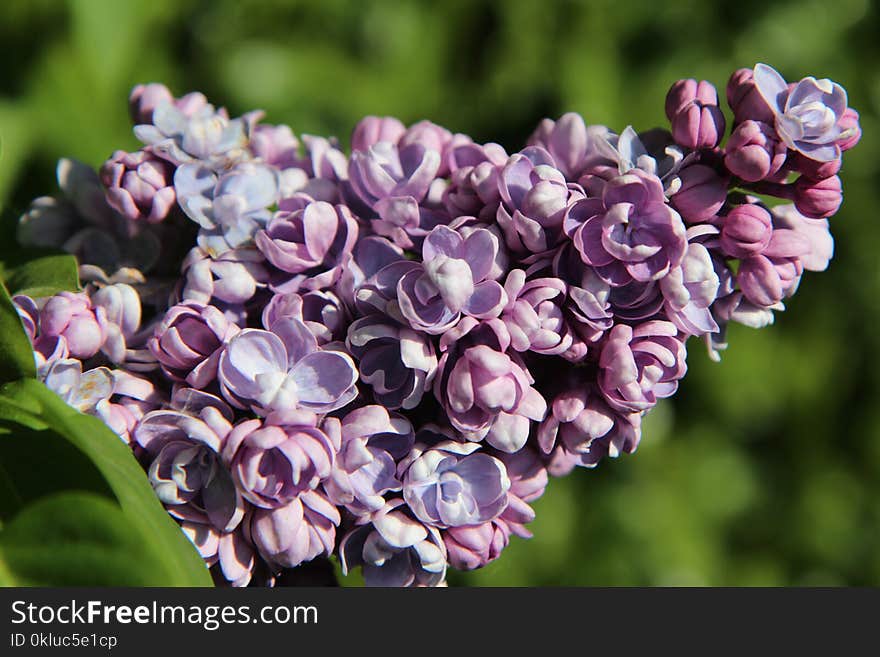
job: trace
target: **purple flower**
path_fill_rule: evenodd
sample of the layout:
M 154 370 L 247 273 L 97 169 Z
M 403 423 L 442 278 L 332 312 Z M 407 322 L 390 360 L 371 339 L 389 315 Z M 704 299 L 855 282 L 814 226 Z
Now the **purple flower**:
M 349 412 L 341 421 L 331 417 L 325 420 L 324 427 L 328 434 L 338 433 L 341 445 L 333 472 L 324 485 L 329 497 L 335 504 L 343 506 L 354 515 L 363 516 L 382 509 L 385 504 L 384 494 L 401 490 L 402 485 L 397 476 L 395 463 L 408 454 L 413 445 L 414 436 L 411 424 L 404 417 L 391 414 L 383 406 L 369 405 Z
M 808 235 L 793 229 L 775 228 L 767 246 L 761 253 L 741 260 L 736 277 L 737 284 L 747 300 L 760 307 L 773 307 L 785 297 L 791 295 L 796 289 L 803 271 L 803 265 L 800 258 L 810 253 L 812 245 Z
M 40 313 L 40 330 L 41 336 L 64 338 L 70 354 L 75 358 L 86 359 L 96 354 L 104 344 L 107 335 L 105 311 L 102 307 L 95 308 L 88 296 L 82 293 L 61 292 L 49 298 Z
M 429 389 L 436 373 L 438 363 L 433 344 L 425 335 L 381 315 L 373 314 L 357 320 L 350 325 L 345 343 L 357 361 L 361 380 L 371 386 L 375 400 L 389 409 L 413 409 L 418 405 L 424 392 Z
M 681 264 L 660 281 L 659 286 L 665 300 L 666 314 L 679 330 L 688 335 L 698 335 L 715 332 L 718 328 L 709 309 L 718 294 L 719 282 L 709 250 L 699 242 L 691 242 Z
M 417 445 L 412 454 L 399 466 L 403 477 L 403 493 L 404 499 L 418 519 L 428 524 L 438 527 L 477 525 L 497 518 L 507 505 L 507 494 L 510 484 L 504 465 L 498 460 L 484 452 L 478 452 L 479 444 L 448 441 L 430 447 Z
M 261 555 L 272 565 L 288 568 L 292 568 L 321 555 L 331 555 L 336 539 L 336 527 L 342 522 L 339 512 L 320 490 L 311 490 L 301 494 L 283 506 L 270 509 L 256 509 L 253 513 L 250 529 L 250 534 Z
M 180 205 L 186 214 L 201 227 L 197 243 L 213 257 L 231 249 L 249 244 L 257 232 L 266 225 L 272 215 L 268 209 L 278 201 L 278 174 L 274 168 L 258 163 L 244 162 L 218 176 L 210 168 L 198 163 L 185 164 L 178 168 L 174 176 L 174 184 Z
M 148 124 L 153 122 L 153 111 L 159 103 L 174 102 L 174 98 L 166 85 L 155 83 L 136 85 L 132 90 L 129 97 L 129 108 L 131 118 L 134 124 Z
M 839 158 L 841 150 L 837 142 L 841 139 L 843 131 L 839 125 L 847 108 L 847 94 L 841 86 L 827 79 L 818 80 L 810 76 L 803 79 L 791 88 L 776 70 L 760 62 L 754 69 L 754 80 L 758 91 L 773 113 L 775 120 L 775 127 L 780 139 L 791 149 L 799 152 L 814 160 L 825 162 Z
M 404 124 L 399 120 L 393 117 L 366 116 L 358 122 L 353 131 L 351 139 L 351 150 L 365 152 L 372 146 L 380 142 L 386 142 L 396 145 L 406 131 Z
M 689 149 L 711 149 L 718 145 L 724 135 L 725 129 L 725 119 L 718 105 L 718 96 L 715 87 L 705 80 L 698 82 L 694 79 L 683 79 L 673 84 L 666 98 L 666 114 L 672 125 L 672 133 L 677 143 Z
M 299 141 L 295 136 L 289 126 L 260 124 L 253 128 L 249 144 L 251 150 L 255 156 L 264 162 L 280 169 L 285 169 L 299 166 Z
M 562 310 L 567 290 L 566 284 L 558 278 L 541 278 L 526 281 L 526 272 L 515 268 L 508 275 L 505 285 L 508 301 L 501 318 L 505 323 L 511 338 L 511 345 L 517 352 L 532 351 L 546 355 L 559 355 L 571 349 L 575 338 L 566 321 Z
M 403 499 L 389 501 L 386 507 L 374 514 L 369 521 L 349 532 L 342 540 L 339 550 L 343 573 L 347 574 L 356 567 L 362 566 L 365 584 L 369 586 L 437 586 L 444 581 L 447 564 L 446 550 L 439 532 L 436 528 L 422 524 L 407 513 Z
M 807 251 L 798 257 L 805 270 L 818 272 L 826 270 L 834 252 L 834 241 L 829 229 L 829 221 L 823 218 L 815 219 L 806 217 L 798 213 L 793 205 L 778 205 L 773 208 L 773 224 L 778 229 L 792 229 L 806 240 Z
M 468 570 L 481 567 L 496 559 L 509 542 L 511 533 L 526 539 L 533 536 L 524 526 L 535 518 L 534 510 L 527 504 L 541 496 L 548 482 L 547 470 L 537 452 L 529 447 L 512 454 L 501 454 L 497 457 L 504 463 L 511 483 L 508 493 L 508 505 L 498 518 L 480 525 L 446 528 L 442 533 L 450 564 L 457 569 Z
M 432 231 L 425 240 L 422 251 L 423 263 L 415 266 L 400 279 L 397 288 L 400 311 L 414 328 L 431 334 L 441 333 L 454 325 L 463 313 L 472 317 L 485 318 L 496 317 L 507 302 L 505 291 L 498 282 L 488 279 L 499 247 L 497 239 L 489 230 L 476 229 L 465 239 L 459 233 L 445 226 L 439 226 Z
M 753 182 L 769 178 L 779 172 L 786 159 L 787 147 L 778 137 L 773 127 L 765 123 L 751 120 L 747 120 L 741 123 L 735 128 L 726 145 L 724 161 L 726 167 L 731 173 L 748 182 Z
M 627 325 L 617 325 L 611 331 L 600 355 L 598 383 L 601 390 L 610 405 L 619 410 L 632 412 L 647 410 L 656 404 L 657 399 L 671 396 L 677 390 L 678 382 L 686 372 L 686 353 L 684 343 L 678 336 L 678 331 L 674 324 L 659 320 L 643 322 L 635 329 Z
M 60 358 L 47 363 L 40 373 L 40 377 L 47 387 L 54 392 L 70 406 L 81 412 L 96 415 L 100 415 L 100 408 L 107 403 L 114 391 L 114 379 L 111 371 L 105 367 L 99 367 L 84 372 L 81 360 L 71 358 Z
M 210 256 L 208 252 L 199 247 L 194 247 L 185 258 L 182 267 L 185 276 L 181 299 L 207 305 L 216 302 L 231 304 L 240 304 L 251 300 L 259 288 L 264 287 L 269 276 L 264 264 L 264 258 L 260 252 L 252 248 L 240 248 L 227 250 L 217 257 Z
M 551 411 L 539 427 L 537 435 L 540 448 L 545 454 L 552 455 L 555 463 L 554 474 L 561 474 L 562 470 L 576 466 L 595 467 L 604 456 L 615 458 L 621 453 L 633 453 L 638 445 L 640 434 L 640 416 L 638 412 L 616 411 L 607 404 L 601 392 L 591 383 L 572 377 L 569 387 L 556 395 L 551 405 Z
M 530 147 L 512 156 L 499 174 L 498 183 L 502 203 L 498 208 L 496 219 L 503 232 L 508 249 L 516 253 L 540 253 L 552 248 L 561 234 L 564 214 L 569 200 L 570 192 L 564 174 L 555 168 L 552 156 L 541 147 Z
M 176 403 L 182 410 L 169 409 L 152 411 L 143 417 L 134 431 L 133 437 L 137 444 L 144 449 L 150 463 L 148 474 L 157 496 L 169 508 L 169 512 L 184 520 L 195 520 L 210 524 L 221 532 L 229 532 L 239 525 L 244 513 L 244 504 L 229 472 L 224 465 L 220 456 L 226 438 L 232 428 L 232 412 L 222 401 L 208 394 L 195 391 L 181 390 L 176 397 Z
M 328 288 L 338 281 L 350 258 L 358 233 L 357 223 L 348 209 L 342 205 L 333 206 L 324 202 L 312 202 L 301 209 L 277 212 L 266 228 L 256 234 L 256 246 L 275 267 L 294 276 L 280 285 L 288 291 Z
M 166 161 L 155 156 L 148 149 L 133 153 L 117 150 L 101 168 L 100 175 L 103 183 L 107 189 L 107 202 L 122 215 L 133 221 L 144 221 L 150 223 L 158 223 L 165 219 L 175 205 L 176 195 L 172 180 L 174 167 Z
M 218 377 L 223 394 L 235 407 L 242 408 L 249 406 L 261 415 L 275 410 L 298 408 L 321 413 L 339 409 L 352 401 L 357 394 L 356 384 L 358 372 L 350 356 L 339 351 L 319 350 L 314 336 L 302 322 L 292 319 L 282 319 L 274 323 L 272 332 L 258 329 L 245 329 L 228 341 L 221 354 L 218 369 Z
M 507 152 L 500 145 L 493 143 L 479 145 L 469 139 L 454 141 L 450 145 L 447 155 L 451 172 L 450 182 L 442 197 L 443 204 L 450 216 L 457 217 L 477 215 L 484 221 L 494 222 L 497 208 L 501 200 L 498 184 L 499 171 L 508 160 Z
M 319 346 L 343 339 L 350 321 L 349 313 L 342 301 L 330 291 L 310 291 L 301 295 L 296 293 L 275 294 L 263 310 L 262 319 L 264 328 L 270 331 L 275 321 L 285 318 L 292 318 L 303 322 L 315 336 Z
M 457 570 L 471 570 L 483 567 L 498 558 L 503 550 L 509 543 L 509 531 L 504 524 L 492 521 L 477 525 L 450 527 L 442 532 L 443 539 L 447 552 L 449 564 Z
M 220 310 L 213 306 L 185 300 L 180 304 L 171 307 L 157 326 L 148 344 L 151 352 L 159 362 L 165 374 L 175 381 L 185 381 L 195 388 L 204 388 L 216 379 L 221 347 L 232 337 L 239 332 L 239 328 L 228 320 Z
M 667 204 L 660 179 L 638 170 L 615 178 L 606 184 L 601 199 L 584 199 L 572 204 L 565 216 L 566 231 L 570 236 L 584 263 L 593 266 L 600 277 L 616 287 L 633 281 L 645 282 L 659 279 L 681 263 L 687 247 L 686 230 L 680 216 Z
M 496 350 L 486 344 L 462 347 L 456 355 L 449 351 L 442 356 L 434 386 L 435 396 L 442 402 L 452 424 L 471 438 L 480 439 L 486 436 L 499 414 L 503 413 L 521 415 L 534 420 L 541 420 L 546 410 L 546 404 L 540 394 L 531 386 L 532 380 L 523 366 L 506 354 Z
M 111 370 L 113 385 L 112 395 L 109 400 L 98 403 L 95 409 L 96 413 L 122 440 L 128 444 L 132 443 L 132 433 L 145 414 L 158 408 L 163 400 L 153 383 L 146 379 L 132 374 L 122 369 Z
M 92 293 L 91 300 L 93 307 L 104 310 L 106 338 L 101 349 L 113 363 L 121 364 L 130 361 L 128 367 L 138 367 L 134 362 L 146 360 L 142 349 L 133 349 L 139 342 L 142 347 L 143 337 L 138 334 L 141 322 L 141 299 L 136 289 L 123 282 L 104 286 Z M 151 369 L 156 364 L 148 363 L 144 367 Z
M 359 199 L 379 216 L 370 223 L 377 234 L 388 237 L 396 244 L 404 248 L 412 248 L 417 240 L 423 238 L 438 221 L 437 214 L 419 206 L 425 198 L 431 185 L 438 173 L 442 154 L 419 143 L 399 147 L 388 142 L 376 142 L 366 152 L 356 151 L 352 153 L 349 168 L 349 175 L 353 190 Z
M 292 410 L 272 412 L 264 422 L 254 419 L 239 422 L 229 433 L 223 449 L 224 460 L 228 463 L 238 490 L 251 502 L 260 508 L 275 508 L 286 504 L 305 491 L 315 490 L 320 483 L 330 475 L 338 447 L 316 424 L 317 419 L 312 413 Z
M 204 101 L 204 97 L 199 94 L 192 97 L 192 103 L 171 102 L 167 99 L 158 101 L 152 111 L 151 122 L 137 125 L 134 129 L 135 136 L 145 144 L 150 145 L 157 154 L 175 164 L 197 160 L 209 163 L 213 167 L 221 168 L 246 157 L 245 148 L 251 123 L 247 117 L 230 120 L 225 110 L 218 110 Z
M 255 550 L 252 544 L 247 540 L 241 527 L 231 532 L 220 532 L 212 525 L 188 519 L 181 522 L 181 529 L 194 545 L 208 566 L 212 568 L 218 567 L 220 577 L 234 587 L 245 587 L 250 583 L 256 566 Z
M 586 126 L 581 114 L 571 112 L 562 115 L 558 120 L 543 119 L 528 141 L 529 146 L 540 146 L 550 153 L 556 168 L 560 170 L 568 181 L 577 181 L 588 164 L 588 157 L 593 153 L 594 145 L 592 141 L 595 137 L 594 133 L 599 126 Z

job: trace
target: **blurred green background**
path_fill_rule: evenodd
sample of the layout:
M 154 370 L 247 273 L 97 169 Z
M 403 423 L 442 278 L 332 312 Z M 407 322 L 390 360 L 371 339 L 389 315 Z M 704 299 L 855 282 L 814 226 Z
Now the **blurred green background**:
M 710 363 L 701 344 L 690 342 L 689 374 L 675 399 L 661 404 L 648 418 L 639 452 L 553 482 L 539 502 L 532 541 L 515 540 L 500 560 L 479 572 L 450 575 L 452 585 L 880 585 L 880 236 L 878 205 L 880 82 L 880 8 L 867 0 L 766 2 L 540 1 L 533 0 L 418 2 L 191 0 L 6 0 L 0 4 L 0 199 L 4 240 L 32 197 L 55 191 L 54 164 L 68 155 L 98 166 L 115 148 L 136 149 L 127 116 L 127 91 L 138 82 L 163 81 L 177 94 L 198 89 L 235 115 L 256 107 L 267 109 L 269 122 L 290 124 L 296 132 L 337 135 L 345 142 L 354 123 L 365 114 L 394 114 L 408 122 L 428 118 L 482 141 L 495 140 L 515 151 L 542 117 L 577 110 L 591 123 L 646 129 L 664 123 L 663 102 L 668 85 L 682 76 L 712 80 L 722 92 L 731 70 L 764 60 L 793 80 L 809 74 L 842 82 L 861 115 L 865 138 L 846 158 L 844 208 L 833 220 L 837 256 L 826 274 L 805 276 L 800 292 L 772 327 L 759 331 L 734 327 L 722 364 Z

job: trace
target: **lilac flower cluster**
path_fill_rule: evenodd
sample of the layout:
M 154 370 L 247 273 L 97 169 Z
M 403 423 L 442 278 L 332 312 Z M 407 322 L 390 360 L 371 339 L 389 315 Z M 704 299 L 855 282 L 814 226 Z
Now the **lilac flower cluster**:
M 637 449 L 643 414 L 675 392 L 686 371 L 686 341 L 699 336 L 717 359 L 729 322 L 765 327 L 797 288 L 804 271 L 824 271 L 834 250 L 828 220 L 841 204 L 840 156 L 860 139 L 858 119 L 839 84 L 809 77 L 790 85 L 774 69 L 761 64 L 734 72 L 725 91 L 734 118 L 729 137 L 717 90 L 707 81 L 681 80 L 671 87 L 665 104 L 670 130 L 614 132 L 571 113 L 541 122 L 523 149 L 513 154 L 424 120 L 408 127 L 394 118 L 366 117 L 355 127 L 348 156 L 334 140 L 295 134 L 287 126 L 265 124 L 259 111 L 234 119 L 196 92 L 177 99 L 161 84 L 135 87 L 129 102 L 141 150 L 114 153 L 97 174 L 78 162 L 62 160 L 58 172 L 63 198 L 38 198 L 20 221 L 22 242 L 67 249 L 79 258 L 83 291 L 39 299 L 15 298 L 43 381 L 75 408 L 102 418 L 140 458 L 157 495 L 211 566 L 218 583 L 271 583 L 281 570 L 335 553 L 346 571 L 361 565 L 367 585 L 441 585 L 448 566 L 471 570 L 497 559 L 513 535 L 524 537 L 549 478 Z

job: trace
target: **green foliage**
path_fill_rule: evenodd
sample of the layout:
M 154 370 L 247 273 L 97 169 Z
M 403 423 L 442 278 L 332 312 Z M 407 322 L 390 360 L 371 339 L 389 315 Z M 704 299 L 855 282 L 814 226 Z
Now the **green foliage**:
M 0 516 L 4 524 L 0 537 L 0 561 L 6 562 L 4 568 L 18 584 L 95 585 L 168 585 L 191 586 L 212 584 L 201 558 L 160 504 L 144 474 L 126 445 L 97 418 L 78 413 L 35 379 L 22 379 L 0 387 L 0 411 L 14 407 L 18 413 L 10 422 L 8 413 L 0 414 L 0 489 L 3 493 Z
M 35 377 L 35 366 L 32 348 L 29 340 L 23 329 L 18 313 L 3 285 L 0 285 L 0 383 L 27 377 Z
M 880 584 L 880 370 L 875 366 L 880 348 L 880 278 L 878 274 L 880 142 L 879 8 L 867 0 L 706 3 L 690 0 L 675 3 L 505 0 L 396 1 L 208 0 L 67 0 L 14 0 L 0 4 L 0 53 L 5 67 L 0 82 L 0 204 L 4 209 L 0 243 L 11 245 L 16 221 L 32 198 L 55 191 L 54 161 L 65 155 L 97 165 L 116 148 L 135 149 L 124 102 L 132 84 L 162 80 L 178 93 L 199 89 L 235 114 L 262 106 L 269 122 L 288 123 L 298 132 L 338 135 L 344 143 L 355 121 L 365 114 L 395 114 L 407 121 L 429 118 L 479 139 L 518 149 L 540 118 L 575 109 L 590 122 L 642 129 L 664 124 L 663 101 L 670 82 L 683 76 L 713 80 L 721 92 L 731 70 L 764 60 L 792 79 L 811 74 L 841 81 L 860 114 L 865 137 L 846 158 L 844 210 L 832 220 L 837 253 L 828 273 L 806 275 L 799 292 L 774 326 L 758 331 L 734 327 L 722 364 L 710 363 L 698 342 L 690 343 L 690 371 L 678 395 L 649 416 L 639 452 L 553 482 L 536 507 L 532 541 L 514 539 L 503 558 L 480 572 L 453 576 L 457 584 L 718 584 Z M 30 368 L 15 347 L 0 349 L 0 374 L 8 380 Z M 17 342 L 9 306 L 0 299 L 0 341 Z

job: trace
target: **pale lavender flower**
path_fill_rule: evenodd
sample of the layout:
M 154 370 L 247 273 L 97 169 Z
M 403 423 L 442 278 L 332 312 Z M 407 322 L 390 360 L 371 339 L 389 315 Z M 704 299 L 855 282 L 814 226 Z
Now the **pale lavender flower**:
M 371 221 L 372 228 L 378 234 L 388 237 L 396 244 L 404 248 L 411 248 L 429 232 L 439 220 L 437 213 L 420 206 L 438 173 L 441 162 L 441 154 L 417 142 L 401 148 L 388 142 L 376 142 L 366 152 L 355 151 L 350 159 L 349 176 L 353 190 L 361 201 L 379 216 Z
M 85 371 L 80 360 L 73 358 L 61 358 L 48 363 L 39 376 L 46 386 L 64 400 L 66 404 L 81 412 L 95 415 L 99 414 L 99 407 L 108 401 L 113 394 L 114 388 L 114 380 L 111 370 L 105 367 L 100 367 Z
M 191 163 L 179 166 L 174 175 L 174 185 L 180 206 L 189 217 L 201 227 L 198 239 L 199 246 L 214 257 L 232 249 L 249 244 L 257 232 L 264 227 L 272 216 L 268 208 L 278 202 L 278 177 L 277 170 L 267 165 L 253 162 L 243 162 L 219 175 L 203 164 Z
M 97 416 L 101 418 L 122 440 L 128 444 L 132 443 L 132 433 L 145 414 L 158 408 L 163 402 L 162 396 L 151 381 L 121 369 L 111 370 L 113 382 L 113 393 L 109 400 L 100 402 L 95 408 Z
M 343 340 L 351 320 L 350 315 L 344 303 L 332 292 L 324 290 L 313 290 L 300 295 L 296 293 L 275 294 L 264 308 L 261 316 L 264 328 L 270 331 L 275 321 L 286 317 L 297 319 L 303 322 L 315 336 L 319 346 L 332 342 Z
M 246 148 L 252 121 L 249 116 L 231 120 L 224 109 L 219 110 L 204 101 L 204 97 L 199 94 L 192 97 L 190 103 L 165 99 L 156 103 L 152 110 L 151 122 L 136 125 L 134 129 L 135 136 L 145 144 L 152 147 L 155 152 L 174 164 L 196 161 L 202 161 L 218 169 L 247 157 Z
M 357 369 L 350 356 L 339 351 L 319 350 L 314 336 L 302 322 L 294 319 L 283 319 L 273 323 L 273 332 L 257 329 L 245 329 L 228 341 L 221 354 L 218 369 L 218 377 L 223 394 L 235 407 L 242 408 L 249 406 L 261 415 L 275 410 L 297 408 L 321 413 L 339 409 L 352 401 L 357 394 L 356 383 L 358 376 Z
M 540 421 L 546 411 L 546 402 L 532 386 L 532 379 L 521 363 L 486 344 L 477 344 L 444 353 L 439 364 L 439 371 L 434 384 L 434 394 L 443 405 L 453 425 L 470 438 L 478 440 L 484 438 L 501 412 L 518 415 Z
M 337 455 L 336 463 L 329 479 L 324 482 L 324 487 L 330 499 L 336 504 L 342 506 L 355 515 L 362 516 L 382 509 L 385 504 L 384 494 L 401 490 L 402 485 L 397 476 L 397 462 L 410 452 L 415 437 L 410 422 L 401 416 L 389 413 L 385 406 L 369 405 L 350 412 L 341 419 L 327 418 L 324 423 L 324 430 L 329 434 L 338 434 L 341 446 Z
M 773 208 L 773 223 L 776 229 L 791 229 L 806 239 L 807 249 L 798 259 L 805 270 L 818 272 L 826 270 L 834 252 L 834 241 L 829 229 L 829 222 L 826 218 L 814 219 L 803 216 L 791 205 L 778 205 Z
M 807 235 L 792 229 L 779 228 L 774 230 L 768 245 L 761 253 L 741 260 L 736 277 L 737 283 L 745 298 L 757 306 L 767 308 L 775 306 L 785 297 L 794 293 L 798 285 L 804 268 L 800 258 L 810 253 L 812 245 Z
M 477 144 L 468 138 L 451 142 L 446 156 L 451 172 L 450 184 L 444 190 L 442 198 L 443 204 L 450 216 L 457 218 L 470 215 L 478 215 L 480 219 L 489 222 L 494 222 L 497 207 L 501 200 L 498 184 L 499 172 L 508 160 L 508 155 L 501 145 L 493 143 L 483 145 Z
M 271 564 L 279 567 L 292 568 L 321 555 L 330 555 L 334 548 L 336 537 L 336 527 L 342 522 L 339 512 L 320 489 L 306 491 L 283 506 L 270 509 L 254 509 L 250 526 L 250 535 L 263 558 Z
M 496 237 L 489 230 L 476 229 L 466 238 L 448 227 L 440 226 L 433 230 L 425 240 L 422 251 L 423 261 L 400 279 L 397 288 L 400 310 L 414 329 L 433 334 L 441 333 L 454 325 L 462 314 L 480 318 L 496 317 L 507 302 L 506 295 L 501 285 L 488 277 L 492 268 L 499 245 Z
M 827 79 L 818 80 L 811 76 L 802 79 L 791 88 L 776 70 L 760 62 L 754 67 L 753 76 L 758 91 L 773 113 L 777 132 L 781 140 L 791 149 L 799 152 L 814 160 L 825 162 L 839 158 L 841 151 L 837 141 L 845 137 L 839 124 L 847 108 L 847 94 L 841 86 Z
M 675 325 L 665 320 L 646 321 L 635 328 L 620 323 L 611 330 L 601 352 L 599 363 L 599 386 L 610 405 L 619 410 L 632 412 L 648 410 L 657 403 L 657 399 L 671 396 L 678 389 L 678 382 L 686 372 L 686 349 Z
M 433 344 L 425 335 L 384 316 L 375 313 L 356 320 L 349 326 L 346 345 L 357 361 L 361 380 L 372 388 L 375 399 L 389 409 L 413 409 L 419 404 L 425 391 L 429 389 L 436 373 L 438 362 Z
M 353 131 L 351 138 L 351 145 L 352 151 L 366 151 L 372 146 L 380 142 L 387 142 L 393 144 L 397 144 L 400 138 L 406 131 L 406 127 L 399 119 L 388 116 L 383 117 L 373 116 L 366 116 L 358 122 Z
M 403 493 L 404 499 L 417 518 L 425 523 L 438 527 L 477 525 L 498 517 L 508 504 L 507 495 L 510 484 L 504 465 L 497 459 L 479 450 L 480 444 L 449 441 L 431 446 L 417 445 L 409 456 L 400 464 L 399 471 L 403 479 Z
M 289 126 L 261 124 L 254 127 L 251 133 L 249 146 L 254 156 L 266 163 L 281 169 L 300 167 L 299 152 L 300 143 Z
M 195 246 L 186 256 L 181 268 L 184 273 L 183 288 L 180 293 L 181 300 L 192 301 L 206 305 L 221 302 L 228 304 L 240 304 L 250 301 L 259 289 L 265 287 L 269 276 L 263 255 L 255 248 L 240 248 L 227 250 L 218 256 L 213 258 L 206 250 Z
M 285 410 L 270 413 L 266 420 L 251 419 L 240 422 L 230 431 L 223 447 L 223 459 L 228 463 L 238 490 L 253 504 L 262 508 L 275 508 L 286 504 L 305 491 L 315 490 L 322 481 L 330 476 L 339 444 L 317 426 L 317 417 L 309 411 Z
M 145 360 L 143 349 L 134 349 L 143 346 L 143 336 L 139 335 L 142 312 L 140 296 L 135 288 L 125 283 L 116 283 L 99 288 L 91 294 L 91 302 L 95 308 L 104 308 L 106 338 L 101 349 L 113 363 L 121 364 L 131 361 L 131 367 L 138 367 L 137 363 Z
M 719 282 L 709 250 L 703 245 L 697 242 L 691 242 L 680 265 L 672 270 L 659 283 L 665 302 L 666 315 L 679 330 L 689 335 L 698 335 L 715 332 L 718 328 L 709 309 L 718 294 Z
M 369 521 L 349 532 L 342 540 L 339 550 L 343 573 L 347 574 L 357 567 L 362 566 L 366 586 L 438 586 L 444 581 L 447 564 L 446 550 L 439 532 L 436 528 L 424 525 L 407 513 L 404 500 L 398 499 L 391 501 L 381 510 L 372 515 Z

